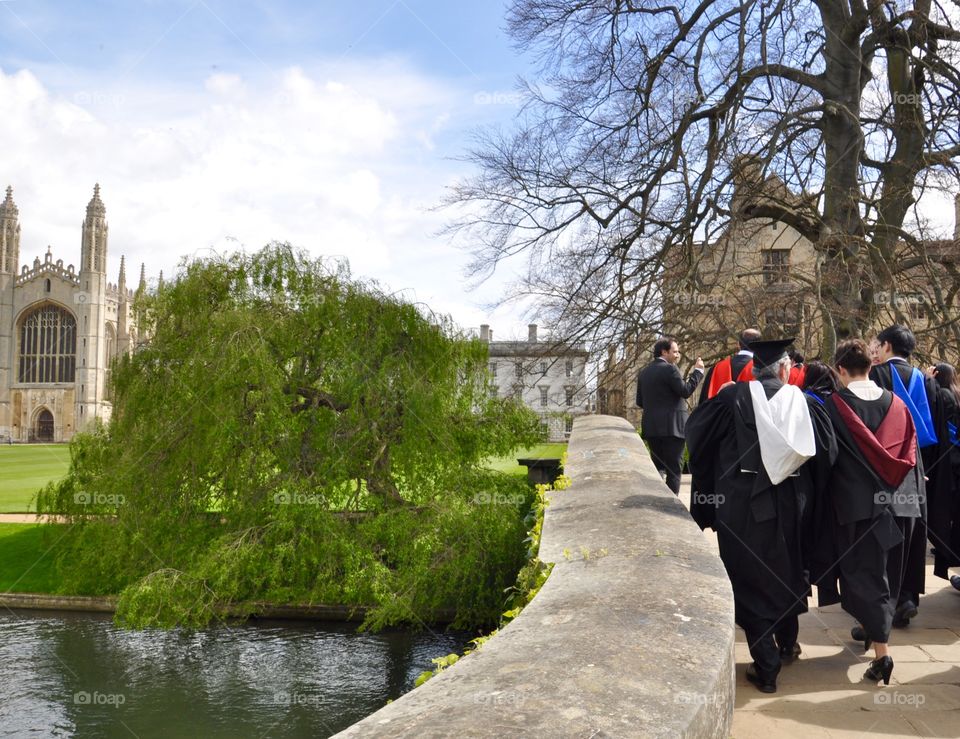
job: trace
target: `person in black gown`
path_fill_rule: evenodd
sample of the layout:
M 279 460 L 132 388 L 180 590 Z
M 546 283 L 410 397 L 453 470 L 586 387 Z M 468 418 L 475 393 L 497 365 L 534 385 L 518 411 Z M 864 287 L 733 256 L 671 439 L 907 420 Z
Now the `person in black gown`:
M 925 592 L 925 569 L 920 565 L 926 562 L 928 537 L 936 551 L 934 573 L 937 577 L 948 578 L 948 567 L 960 565 L 960 560 L 950 546 L 951 498 L 951 471 L 949 465 L 949 445 L 945 414 L 936 382 L 908 362 L 916 347 L 916 338 L 907 326 L 893 324 L 877 334 L 875 363 L 869 371 L 869 378 L 882 388 L 893 392 L 905 402 L 913 418 L 926 476 L 926 494 L 921 506 L 924 510 L 924 517 L 916 523 L 922 536 L 914 537 L 908 555 L 914 561 L 908 572 L 919 573 L 919 581 L 910 576 L 903 584 L 894 620 L 894 627 L 906 627 L 918 612 L 921 594 Z M 855 638 L 863 635 L 856 633 Z
M 782 663 L 791 662 L 800 654 L 798 615 L 806 610 L 810 590 L 803 547 L 803 528 L 809 503 L 826 479 L 837 447 L 824 408 L 797 387 L 786 384 L 791 364 L 785 350 L 793 339 L 752 342 L 755 381 L 731 383 L 710 400 L 699 405 L 689 419 L 686 430 L 695 495 L 691 501 L 691 514 L 703 529 L 708 525 L 716 530 L 720 554 L 733 587 L 736 623 L 744 629 L 753 661 L 745 676 L 763 692 L 774 693 Z
M 825 404 L 836 436 L 838 451 L 826 491 L 818 498 L 817 545 L 810 574 L 817 586 L 820 607 L 838 602 L 863 625 L 865 651 L 872 645 L 876 655 L 864 676 L 866 680 L 888 683 L 894 666 L 887 647 L 902 583 L 923 577 L 923 563 L 909 556 L 914 536 L 923 536 L 917 524 L 922 521 L 921 502 L 925 495 L 923 469 L 912 417 L 905 403 L 867 378 L 871 364 L 867 345 L 859 339 L 844 341 L 837 348 L 835 363 L 843 388 L 829 396 Z
M 951 554 L 950 559 L 955 561 L 960 550 L 960 439 L 957 434 L 960 430 L 960 385 L 955 368 L 947 363 L 939 363 L 927 369 L 927 375 L 937 383 L 946 421 L 948 441 L 950 446 L 948 457 L 949 461 L 949 471 L 950 499 L 953 503 L 950 507 L 951 518 L 947 540 Z M 960 590 L 960 575 L 952 575 L 949 580 L 956 589 Z

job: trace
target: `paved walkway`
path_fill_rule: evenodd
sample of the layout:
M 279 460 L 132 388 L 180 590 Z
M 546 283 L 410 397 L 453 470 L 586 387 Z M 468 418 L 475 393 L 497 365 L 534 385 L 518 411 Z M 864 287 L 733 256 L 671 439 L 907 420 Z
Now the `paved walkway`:
M 927 558 L 927 593 L 921 600 L 919 614 L 907 629 L 894 629 L 890 641 L 890 653 L 896 663 L 890 685 L 878 687 L 860 681 L 870 659 L 862 653 L 862 645 L 849 638 L 853 619 L 838 606 L 815 608 L 816 596 L 810 600 L 810 611 L 800 617 L 800 642 L 803 652 L 798 662 L 783 668 L 778 679 L 778 693 L 765 695 L 744 679 L 745 668 L 751 661 L 742 631 L 738 629 L 736 649 L 737 672 L 736 699 L 732 734 L 735 739 L 762 739 L 879 736 L 890 737 L 960 737 L 960 594 L 948 582 L 933 576 L 933 558 Z M 689 478 L 685 476 L 680 498 L 689 506 Z M 709 530 L 705 533 L 715 541 L 715 535 Z
M 0 523 L 37 523 L 44 522 L 51 519 L 51 517 L 47 515 L 40 517 L 32 513 L 0 513 Z

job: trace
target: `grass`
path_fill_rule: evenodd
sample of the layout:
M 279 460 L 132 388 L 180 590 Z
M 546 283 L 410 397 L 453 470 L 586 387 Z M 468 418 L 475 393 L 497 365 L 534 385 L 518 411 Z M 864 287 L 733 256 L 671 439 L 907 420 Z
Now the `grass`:
M 48 527 L 37 524 L 0 524 L 0 592 L 17 592 L 52 593 L 56 592 L 57 578 L 54 566 L 55 549 L 58 538 L 56 527 Z
M 522 449 L 504 457 L 489 458 L 486 466 L 490 469 L 509 474 L 519 475 L 525 477 L 527 473 L 527 467 L 516 464 L 518 458 L 562 458 L 567 447 L 567 443 L 547 443 L 538 445 L 528 449 Z
M 35 512 L 32 500 L 36 493 L 49 482 L 59 480 L 66 474 L 69 464 L 69 446 L 64 444 L 52 444 L 48 445 L 0 445 L 0 512 Z

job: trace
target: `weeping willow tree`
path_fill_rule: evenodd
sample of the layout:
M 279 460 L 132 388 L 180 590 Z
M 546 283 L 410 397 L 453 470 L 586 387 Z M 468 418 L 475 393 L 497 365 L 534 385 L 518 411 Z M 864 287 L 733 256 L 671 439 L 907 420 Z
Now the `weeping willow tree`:
M 119 618 L 130 625 L 202 624 L 231 607 L 241 609 L 258 600 L 374 605 L 374 625 L 425 618 L 438 609 L 455 608 L 461 623 L 488 620 L 498 614 L 503 592 L 524 562 L 524 508 L 530 497 L 516 482 L 482 469 L 483 459 L 537 440 L 536 416 L 510 400 L 489 396 L 485 343 L 463 337 L 449 319 L 429 314 L 279 244 L 257 253 L 183 263 L 176 281 L 141 299 L 137 309 L 148 339 L 138 352 L 121 358 L 113 368 L 114 411 L 109 425 L 74 438 L 68 477 L 39 494 L 39 511 L 64 516 L 69 524 L 58 564 L 65 592 L 121 593 Z M 514 505 L 481 504 L 488 500 L 512 501 Z M 495 489 L 509 496 L 477 495 Z

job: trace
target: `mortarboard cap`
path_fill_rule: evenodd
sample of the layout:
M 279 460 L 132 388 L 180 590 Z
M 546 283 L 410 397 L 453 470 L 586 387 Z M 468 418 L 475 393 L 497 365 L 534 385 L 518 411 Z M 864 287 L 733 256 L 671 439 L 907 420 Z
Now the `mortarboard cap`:
M 774 364 L 787 355 L 786 348 L 795 342 L 795 338 L 791 338 L 772 340 L 757 340 L 749 343 L 749 349 L 754 355 L 753 360 L 756 367 L 766 367 Z

